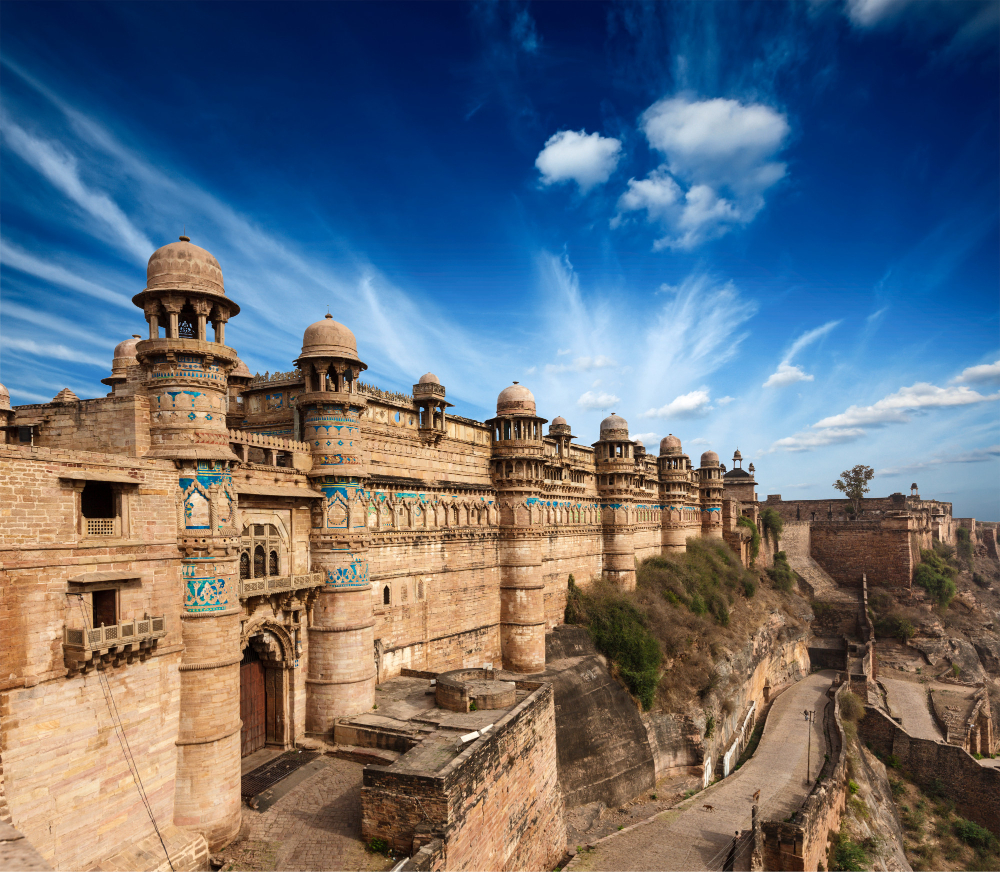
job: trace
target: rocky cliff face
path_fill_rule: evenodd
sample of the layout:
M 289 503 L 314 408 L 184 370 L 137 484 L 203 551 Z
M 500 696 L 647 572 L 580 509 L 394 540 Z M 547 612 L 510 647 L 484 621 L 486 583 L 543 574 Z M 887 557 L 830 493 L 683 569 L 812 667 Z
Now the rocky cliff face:
M 702 695 L 694 695 L 675 711 L 656 710 L 641 713 L 635 701 L 613 676 L 604 657 L 597 652 L 585 627 L 566 625 L 558 627 L 546 637 L 546 678 L 553 682 L 555 693 L 558 771 L 560 783 L 568 810 L 597 800 L 611 807 L 620 806 L 669 777 L 696 774 L 704 784 L 722 774 L 722 760 L 729 749 L 732 767 L 766 701 L 783 685 L 808 674 L 807 626 L 777 610 L 739 647 L 718 650 L 712 659 L 714 672 Z M 673 662 L 665 668 L 684 669 L 683 662 Z

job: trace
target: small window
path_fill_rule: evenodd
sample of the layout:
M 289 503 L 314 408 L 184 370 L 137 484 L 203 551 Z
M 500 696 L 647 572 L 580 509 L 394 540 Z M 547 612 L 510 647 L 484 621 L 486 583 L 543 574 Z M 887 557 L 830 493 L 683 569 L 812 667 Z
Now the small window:
M 269 556 L 268 573 L 271 576 L 275 576 L 279 575 L 279 564 L 277 551 L 271 551 Z
M 422 580 L 418 582 L 417 591 L 417 599 L 422 601 L 424 598 L 424 583 Z
M 83 489 L 81 499 L 81 508 L 84 518 L 97 518 L 106 519 L 115 517 L 114 504 L 114 491 L 110 482 L 96 481 L 88 481 Z
M 383 590 L 383 605 L 389 605 L 391 597 L 390 588 L 387 584 Z
M 20 443 L 32 443 L 32 426 L 18 426 L 18 438 Z
M 253 570 L 253 574 L 255 578 L 265 577 L 265 551 L 263 546 L 257 545 L 254 551 Z
M 118 625 L 117 590 L 116 589 L 92 591 L 93 623 L 94 627 Z
M 240 579 L 250 579 L 250 560 L 248 552 L 242 552 L 240 558 Z

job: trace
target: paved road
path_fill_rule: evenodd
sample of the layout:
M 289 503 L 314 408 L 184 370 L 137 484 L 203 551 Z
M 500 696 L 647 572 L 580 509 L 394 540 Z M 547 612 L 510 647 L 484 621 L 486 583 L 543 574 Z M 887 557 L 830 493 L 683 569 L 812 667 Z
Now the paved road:
M 825 671 L 807 677 L 781 694 L 772 706 L 761 741 L 753 758 L 734 774 L 636 829 L 617 834 L 598 844 L 595 850 L 579 854 L 567 868 L 575 870 L 680 870 L 721 869 L 729 842 L 736 830 L 749 829 L 752 794 L 760 789 L 760 812 L 764 818 L 783 819 L 800 806 L 810 788 L 805 784 L 808 728 L 804 723 L 803 710 L 807 708 L 816 710 L 816 724 L 812 728 L 811 774 L 814 778 L 820 770 L 826 750 L 822 729 L 822 717 L 825 705 L 832 703 L 825 694 L 836 673 Z
M 940 741 L 944 741 L 944 736 L 930 712 L 927 686 L 920 683 L 897 679 L 882 677 L 880 682 L 886 687 L 891 714 L 902 719 L 902 728 L 913 737 Z

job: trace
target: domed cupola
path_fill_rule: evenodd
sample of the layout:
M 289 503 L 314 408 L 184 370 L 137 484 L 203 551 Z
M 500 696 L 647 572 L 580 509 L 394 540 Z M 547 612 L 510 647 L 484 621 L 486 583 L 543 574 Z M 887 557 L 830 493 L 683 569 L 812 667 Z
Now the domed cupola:
M 127 370 L 131 367 L 139 366 L 136 354 L 136 347 L 141 338 L 141 334 L 132 334 L 131 338 L 118 343 L 114 350 L 111 376 L 101 380 L 103 384 L 112 386 L 112 392 L 116 394 L 118 387 L 128 381 Z
M 672 434 L 669 434 L 660 441 L 660 456 L 667 456 L 680 455 L 682 452 L 682 447 L 681 440 Z
M 629 440 L 627 420 L 613 413 L 601 422 L 600 427 L 600 437 L 602 441 L 607 440 Z
M 351 330 L 344 325 L 334 320 L 328 313 L 323 319 L 312 324 L 305 329 L 299 361 L 320 358 L 337 358 L 359 362 L 356 338 Z M 362 364 L 363 369 L 368 368 Z
M 425 436 L 432 436 L 435 443 L 447 432 L 446 411 L 452 404 L 445 401 L 446 391 L 439 379 L 434 373 L 428 372 L 421 376 L 413 387 L 413 397 L 419 411 L 419 428 Z
M 0 384 L 0 412 L 9 411 L 11 410 L 10 394 L 6 387 L 2 384 Z
M 548 420 L 537 416 L 534 396 L 528 388 L 516 381 L 498 394 L 496 417 L 485 422 L 493 428 L 493 447 L 491 464 L 495 486 L 499 489 L 533 492 L 541 488 L 544 481 L 544 437 L 542 426 Z
M 225 292 L 221 268 L 215 257 L 183 236 L 178 241 L 161 247 L 148 259 L 146 288 L 133 297 L 133 303 L 142 309 L 149 326 L 149 339 L 135 342 L 127 340 L 117 347 L 110 382 L 118 393 L 123 383 L 114 384 L 123 373 L 127 376 L 129 355 L 133 353 L 145 379 L 142 384 L 151 403 L 151 447 L 146 456 L 188 461 L 237 460 L 229 447 L 226 417 L 228 405 L 228 376 L 237 363 L 236 351 L 225 344 L 225 326 L 241 309 Z M 210 323 L 215 335 L 207 334 Z M 121 357 L 124 367 L 117 366 Z

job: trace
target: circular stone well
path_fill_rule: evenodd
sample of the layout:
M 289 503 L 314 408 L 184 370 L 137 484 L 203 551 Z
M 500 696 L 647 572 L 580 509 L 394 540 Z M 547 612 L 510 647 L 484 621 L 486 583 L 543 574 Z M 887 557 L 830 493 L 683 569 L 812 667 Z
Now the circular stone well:
M 469 712 L 471 703 L 475 703 L 477 709 L 502 709 L 512 707 L 516 701 L 516 686 L 514 682 L 496 678 L 496 671 L 478 668 L 457 670 L 441 674 L 436 678 L 435 693 L 435 701 L 438 706 L 452 711 Z

